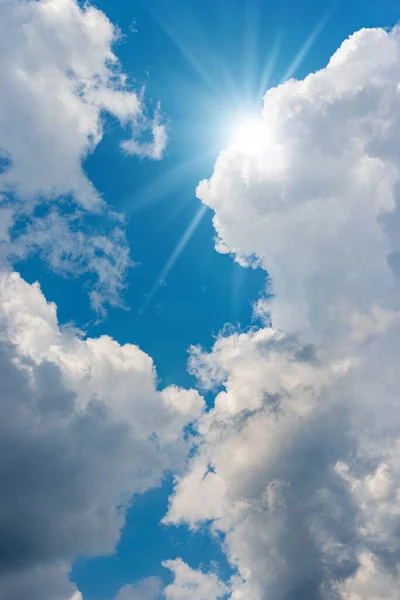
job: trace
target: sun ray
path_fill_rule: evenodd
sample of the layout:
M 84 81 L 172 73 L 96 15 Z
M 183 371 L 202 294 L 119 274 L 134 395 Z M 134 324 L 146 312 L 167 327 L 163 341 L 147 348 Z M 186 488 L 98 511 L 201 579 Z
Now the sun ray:
M 331 15 L 331 10 L 324 15 L 324 16 L 317 24 L 310 33 L 302 46 L 299 50 L 295 57 L 282 77 L 281 82 L 282 83 L 288 79 L 290 79 L 302 63 L 326 25 Z
M 118 207 L 127 215 L 133 215 L 141 212 L 160 202 L 168 196 L 177 191 L 183 186 L 189 177 L 199 171 L 208 160 L 215 160 L 215 152 L 205 152 L 191 157 L 188 159 L 180 162 L 153 179 L 147 184 L 126 195 Z
M 175 248 L 159 275 L 154 285 L 149 293 L 143 306 L 142 311 L 146 308 L 154 297 L 160 287 L 166 279 L 169 273 L 182 253 L 201 222 L 206 212 L 207 208 L 205 205 L 202 205 L 197 212 L 191 221 Z
M 209 75 L 207 71 L 190 50 L 161 16 L 154 11 L 150 6 L 146 6 L 155 21 L 174 45 L 184 58 L 201 78 L 206 86 L 207 85 L 217 96 L 221 96 L 221 92 L 215 84 L 215 83 Z
M 254 0 L 246 0 L 245 6 L 244 23 L 244 98 L 245 105 L 251 105 L 255 100 L 254 95 L 255 89 L 254 89 L 257 70 L 257 66 L 259 51 L 259 12 Z
M 260 79 L 260 83 L 257 96 L 261 99 L 265 93 L 269 88 L 273 72 L 276 65 L 277 60 L 279 51 L 281 47 L 282 38 L 282 34 L 283 33 L 279 32 L 276 37 L 271 51 L 268 60 L 265 65 Z

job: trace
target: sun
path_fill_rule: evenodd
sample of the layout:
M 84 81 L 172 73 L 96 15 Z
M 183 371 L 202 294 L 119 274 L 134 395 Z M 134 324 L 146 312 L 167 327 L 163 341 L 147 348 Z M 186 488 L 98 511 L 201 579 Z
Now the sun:
M 254 117 L 246 117 L 237 122 L 233 128 L 233 133 L 231 145 L 235 150 L 248 155 L 257 155 L 262 151 L 265 145 L 265 130 L 262 119 Z

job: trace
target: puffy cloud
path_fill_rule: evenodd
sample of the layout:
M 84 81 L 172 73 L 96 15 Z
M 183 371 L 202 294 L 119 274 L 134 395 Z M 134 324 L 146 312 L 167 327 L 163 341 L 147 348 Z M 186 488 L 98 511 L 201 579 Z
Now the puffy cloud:
M 342 44 L 325 68 L 301 81 L 291 80 L 267 92 L 254 143 L 232 144 L 219 155 L 212 177 L 198 186 L 198 197 L 213 209 L 218 251 L 229 252 L 242 264 L 258 265 L 268 272 L 268 294 L 254 309 L 266 326 L 245 333 L 223 331 L 209 353 L 192 347 L 189 366 L 204 388 L 215 391 L 214 407 L 200 419 L 198 447 L 185 475 L 178 476 L 165 523 L 188 523 L 192 528 L 206 523 L 225 534 L 224 550 L 237 573 L 231 580 L 231 600 L 339 600 L 374 600 L 397 597 L 400 556 L 399 502 L 400 476 L 398 456 L 400 421 L 398 402 L 400 383 L 397 360 L 400 351 L 398 257 L 399 222 L 400 30 L 373 29 L 359 31 Z
M 360 557 L 360 566 L 355 576 L 350 578 L 344 583 L 338 586 L 338 591 L 341 595 L 341 600 L 398 600 L 400 597 L 400 579 L 398 573 L 382 572 L 370 554 L 364 553 Z
M 275 327 L 288 331 L 298 330 L 317 339 L 337 326 L 329 311 L 330 305 L 355 306 L 361 312 L 369 311 L 373 302 L 384 307 L 397 291 L 387 256 L 397 251 L 398 240 L 394 231 L 391 239 L 385 232 L 398 218 L 398 199 L 399 163 L 398 159 L 400 54 L 399 31 L 370 30 L 360 31 L 344 42 L 325 68 L 301 81 L 291 80 L 267 92 L 259 125 L 259 139 L 254 153 L 234 144 L 220 154 L 210 180 L 201 182 L 197 191 L 199 198 L 215 211 L 214 224 L 225 252 L 229 250 L 239 259 L 256 260 L 270 274 L 274 298 L 270 303 Z
M 195 527 L 212 519 L 214 527 L 224 533 L 228 557 L 240 575 L 232 581 L 232 598 L 258 599 L 319 598 L 319 589 L 331 575 L 335 579 L 356 567 L 357 560 L 353 543 L 357 536 L 351 496 L 343 479 L 333 468 L 337 461 L 342 460 L 354 450 L 349 438 L 348 407 L 344 399 L 333 394 L 356 367 L 352 360 L 324 363 L 315 356 L 312 348 L 306 348 L 269 328 L 245 334 L 235 334 L 218 339 L 211 353 L 205 355 L 196 350 L 192 356 L 192 370 L 210 384 L 217 384 L 223 388 L 216 396 L 214 408 L 200 420 L 199 429 L 202 439 L 197 456 L 192 460 L 189 472 L 176 480 L 176 487 L 166 522 L 188 522 Z
M 293 337 L 268 328 L 219 337 L 210 353 L 192 349 L 191 368 L 205 387 L 218 389 L 212 410 L 199 420 L 199 450 L 191 460 L 187 474 L 178 477 L 165 523 L 187 523 L 194 528 L 207 523 L 225 535 L 224 547 L 239 576 L 232 578 L 232 599 L 297 598 L 335 599 L 363 578 L 361 556 L 370 556 L 382 578 L 391 582 L 400 562 L 399 516 L 399 440 L 400 416 L 398 405 L 399 374 L 395 363 L 400 349 L 399 325 L 381 332 L 352 347 L 352 355 L 328 359 L 326 349 L 301 344 Z
M 143 580 L 136 584 L 132 585 L 124 586 L 117 595 L 115 600 L 156 600 L 160 598 L 161 582 L 158 578 L 153 577 Z
M 122 124 L 131 128 L 134 141 L 137 125 L 155 127 L 151 120 L 147 125 L 142 101 L 139 95 L 129 88 L 126 77 L 121 70 L 112 48 L 119 34 L 104 13 L 88 4 L 81 6 L 74 0 L 2 0 L 0 80 L 3 93 L 0 102 L 0 146 L 7 154 L 10 164 L 0 176 L 0 187 L 11 190 L 21 197 L 72 195 L 83 206 L 92 207 L 102 202 L 83 170 L 82 161 L 87 154 L 95 149 L 102 137 L 102 115 L 107 112 L 117 118 Z M 142 148 L 138 141 L 137 153 L 154 155 L 152 146 Z
M 195 600 L 217 600 L 221 598 L 225 598 L 228 590 L 219 580 L 217 576 L 213 573 L 205 573 L 199 570 L 195 570 L 191 568 L 180 559 L 164 561 L 163 566 L 169 569 L 174 575 L 174 581 L 164 589 L 165 600 L 185 600 L 189 597 Z
M 181 470 L 189 445 L 183 429 L 202 413 L 203 401 L 197 392 L 173 387 L 158 391 L 155 369 L 151 358 L 134 345 L 121 346 L 109 337 L 85 338 L 75 331 L 58 326 L 55 306 L 45 300 L 38 285 L 28 285 L 15 273 L 1 273 L 0 278 L 0 370 L 3 383 L 0 398 L 0 478 L 2 482 L 0 505 L 0 586 L 4 600 L 17 600 L 27 596 L 43 600 L 69 600 L 74 591 L 67 577 L 71 562 L 77 554 L 104 554 L 113 550 L 124 522 L 125 509 L 133 495 L 160 484 L 166 470 Z
M 87 3 L 82 5 L 75 0 L 0 0 L 2 17 L 0 25 L 0 86 L 3 91 L 0 100 L 0 254 L 10 259 L 23 258 L 36 251 L 60 274 L 90 272 L 98 276 L 91 295 L 92 306 L 101 313 L 105 304 L 119 305 L 126 271 L 129 265 L 127 245 L 119 223 L 109 227 L 102 235 L 93 234 L 87 226 L 81 233 L 76 230 L 85 220 L 85 211 L 104 212 L 111 221 L 116 217 L 107 212 L 105 203 L 84 172 L 83 161 L 96 147 L 103 137 L 103 122 L 108 115 L 115 117 L 128 132 L 128 139 L 120 144 L 123 152 L 156 159 L 161 159 L 167 140 L 166 130 L 158 107 L 153 118 L 147 115 L 142 93 L 137 93 L 130 85 L 112 49 L 121 35 L 104 13 Z M 57 201 L 58 212 L 42 206 Z M 150 131 L 151 141 L 142 142 L 143 135 Z
M 186 600 L 189 596 L 194 600 L 217 600 L 222 598 L 226 598 L 228 591 L 227 587 L 219 580 L 216 574 L 211 572 L 207 573 L 200 570 L 193 569 L 180 559 L 163 561 L 162 565 L 173 573 L 174 581 L 163 589 L 160 579 L 153 577 L 142 580 L 135 584 L 123 587 L 117 595 L 115 600 L 157 600 L 162 598 L 165 600 Z

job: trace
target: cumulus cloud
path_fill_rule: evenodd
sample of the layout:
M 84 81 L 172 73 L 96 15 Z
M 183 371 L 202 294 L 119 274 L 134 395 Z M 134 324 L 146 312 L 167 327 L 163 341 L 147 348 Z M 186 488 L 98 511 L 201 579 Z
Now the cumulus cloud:
M 98 281 L 91 298 L 93 307 L 102 311 L 104 303 L 118 304 L 128 263 L 126 241 L 115 223 L 106 242 L 88 231 L 77 240 L 76 228 L 77 218 L 69 216 L 79 207 L 81 221 L 85 216 L 84 211 L 107 212 L 105 202 L 85 173 L 83 160 L 96 149 L 103 136 L 104 121 L 109 116 L 114 117 L 127 132 L 128 138 L 121 143 L 121 151 L 159 160 L 162 156 L 168 138 L 159 107 L 153 116 L 148 115 L 142 92 L 138 93 L 131 86 L 118 61 L 113 49 L 121 35 L 104 13 L 87 3 L 82 4 L 74 0 L 0 0 L 1 19 L 0 28 L 0 86 L 3 91 L 0 100 L 0 253 L 8 258 L 39 251 L 57 271 L 64 275 L 73 270 L 78 274 L 82 270 L 83 258 L 86 270 L 96 274 Z M 47 211 L 35 212 L 36 207 L 56 202 L 59 206 L 57 220 Z M 142 139 L 150 132 L 150 141 Z
M 152 577 L 153 578 L 148 578 L 141 581 L 136 584 L 124 586 L 120 591 L 114 600 L 157 600 L 160 598 L 161 582 L 158 578 Z
M 360 557 L 360 566 L 356 574 L 338 587 L 338 592 L 340 593 L 343 600 L 398 600 L 400 597 L 400 584 L 399 573 L 382 572 L 371 555 L 364 553 Z
M 173 387 L 158 391 L 155 369 L 151 358 L 134 345 L 121 346 L 107 336 L 91 340 L 58 325 L 55 305 L 46 302 L 38 285 L 28 285 L 15 273 L 1 273 L 0 278 L 0 367 L 3 383 L 0 398 L 0 478 L 3 483 L 0 504 L 0 586 L 4 600 L 18 600 L 27 596 L 40 600 L 69 600 L 75 591 L 67 579 L 71 562 L 77 554 L 100 554 L 112 552 L 124 522 L 125 511 L 134 493 L 140 493 L 160 484 L 166 471 L 180 469 L 190 446 L 184 435 L 184 428 L 202 413 L 203 401 L 197 392 Z
M 221 152 L 211 179 L 200 183 L 197 192 L 200 199 L 215 210 L 214 225 L 224 246 L 237 257 L 255 258 L 270 273 L 275 300 L 271 302 L 275 326 L 286 331 L 296 330 L 318 336 L 329 328 L 329 305 L 355 305 L 359 311 L 368 311 L 373 300 L 384 307 L 397 291 L 387 257 L 398 249 L 395 231 L 391 238 L 385 233 L 385 221 L 391 225 L 398 210 L 398 119 L 400 66 L 398 29 L 389 33 L 378 29 L 361 31 L 344 42 L 325 68 L 301 81 L 291 80 L 267 92 L 259 125 L 262 138 L 256 153 L 248 153 L 235 145 Z
M 166 522 L 189 522 L 193 527 L 212 519 L 213 527 L 225 533 L 229 559 L 241 576 L 233 582 L 233 598 L 318 598 L 318 590 L 330 573 L 334 576 L 345 573 L 357 564 L 353 544 L 356 535 L 351 497 L 344 482 L 331 466 L 354 450 L 348 435 L 348 407 L 343 399 L 335 397 L 333 390 L 342 386 L 345 379 L 355 367 L 351 360 L 323 363 L 308 349 L 269 328 L 249 333 L 220 337 L 209 355 L 195 350 L 192 355 L 192 369 L 205 384 L 224 386 L 215 398 L 215 407 L 202 418 L 199 427 L 202 443 L 187 475 L 177 479 L 175 492 Z
M 218 600 L 226 597 L 229 589 L 221 582 L 216 574 L 212 572 L 206 573 L 201 570 L 193 569 L 180 558 L 173 560 L 166 560 L 161 565 L 173 573 L 173 582 L 164 587 L 160 579 L 153 577 L 142 580 L 132 585 L 124 586 L 114 600 L 162 600 L 185 600 L 189 597 L 195 600 Z
M 217 600 L 221 598 L 225 598 L 227 593 L 227 588 L 222 584 L 214 573 L 205 573 L 199 570 L 195 570 L 191 568 L 180 559 L 164 561 L 163 566 L 171 571 L 174 576 L 174 581 L 164 589 L 165 600 L 185 600 L 189 597 L 195 600 Z
M 81 162 L 86 155 L 94 150 L 102 137 L 102 115 L 108 112 L 129 128 L 134 140 L 136 123 L 144 125 L 145 111 L 140 96 L 130 88 L 113 51 L 113 45 L 118 38 L 118 32 L 103 12 L 88 4 L 81 6 L 74 0 L 2 0 L 0 82 L 3 92 L 0 102 L 0 146 L 7 154 L 11 165 L 0 175 L 0 188 L 10 189 L 23 198 L 40 195 L 46 197 L 72 194 L 79 203 L 86 207 L 92 207 L 101 203 L 101 199 L 84 172 Z M 147 126 L 153 127 L 151 120 Z
M 217 250 L 230 253 L 242 264 L 259 264 L 268 274 L 268 295 L 254 309 L 266 325 L 248 332 L 222 332 L 210 352 L 192 347 L 189 366 L 203 388 L 215 390 L 214 407 L 200 419 L 198 447 L 185 475 L 178 476 L 165 523 L 188 523 L 192 528 L 206 523 L 225 534 L 225 551 L 236 572 L 230 583 L 232 600 L 380 600 L 397 597 L 400 550 L 398 433 L 400 429 L 398 356 L 400 350 L 398 256 L 399 222 L 400 30 L 363 29 L 345 41 L 322 70 L 298 81 L 292 79 L 266 93 L 255 148 L 234 143 L 220 154 L 210 180 L 199 183 L 198 197 L 215 211 L 214 225 L 218 235 Z

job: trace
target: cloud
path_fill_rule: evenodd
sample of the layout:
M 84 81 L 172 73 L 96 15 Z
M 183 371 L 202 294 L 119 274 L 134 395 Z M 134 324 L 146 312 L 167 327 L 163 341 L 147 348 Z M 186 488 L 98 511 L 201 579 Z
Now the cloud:
M 252 149 L 231 145 L 219 155 L 211 178 L 199 184 L 197 196 L 215 211 L 214 225 L 218 235 L 216 249 L 231 253 L 241 264 L 260 265 L 268 274 L 266 294 L 254 308 L 265 324 L 259 330 L 222 332 L 209 352 L 192 347 L 189 368 L 204 388 L 215 392 L 214 407 L 200 419 L 197 451 L 190 460 L 186 475 L 178 475 L 165 522 L 208 526 L 224 533 L 226 555 L 236 571 L 230 582 L 232 600 L 374 600 L 397 597 L 400 550 L 399 490 L 400 486 L 398 394 L 400 387 L 397 359 L 400 349 L 399 320 L 399 285 L 397 263 L 399 231 L 399 131 L 400 31 L 364 28 L 344 42 L 324 69 L 300 81 L 290 80 L 266 93 L 259 125 L 261 138 Z
M 186 600 L 189 596 L 194 600 L 215 600 L 226 598 L 229 589 L 219 580 L 217 575 L 211 572 L 207 573 L 200 570 L 191 569 L 181 558 L 172 560 L 163 561 L 162 566 L 172 572 L 174 579 L 172 583 L 163 588 L 161 580 L 155 577 L 148 578 L 140 581 L 135 584 L 124 586 L 114 600 L 157 600 L 162 598 L 165 600 Z
M 136 584 L 132 585 L 124 586 L 117 595 L 115 600 L 156 600 L 160 598 L 161 582 L 158 578 L 152 577 L 143 580 Z
M 398 600 L 400 597 L 400 582 L 398 573 L 387 573 L 381 571 L 371 555 L 365 553 L 360 556 L 360 566 L 355 576 L 351 578 L 339 586 L 338 590 L 343 600 L 378 600 L 382 599 L 389 600 Z
M 0 187 L 11 190 L 22 198 L 35 196 L 54 197 L 71 194 L 83 207 L 92 208 L 103 202 L 82 169 L 82 159 L 95 149 L 103 136 L 102 117 L 106 112 L 117 118 L 123 126 L 129 127 L 134 140 L 137 126 L 154 128 L 154 123 L 146 121 L 142 99 L 129 85 L 113 51 L 113 46 L 118 39 L 118 31 L 101 11 L 88 4 L 81 6 L 74 0 L 2 0 L 0 83 L 4 92 L 0 101 L 0 147 L 6 152 L 11 164 L 0 176 Z M 152 154 L 151 145 L 144 154 Z
M 16 235 L 0 244 L 0 250 L 5 260 L 13 262 L 23 260 L 33 254 L 37 255 L 47 263 L 53 271 L 65 277 L 78 277 L 87 274 L 93 279 L 89 294 L 92 308 L 98 313 L 105 315 L 105 305 L 119 306 L 123 304 L 122 297 L 125 286 L 125 278 L 127 269 L 134 264 L 130 257 L 129 247 L 122 224 L 112 224 L 110 230 L 98 233 L 86 225 L 84 215 L 78 210 L 69 215 L 53 209 L 46 215 L 32 219 L 20 226 Z
M 158 107 L 151 125 L 152 142 L 148 143 L 139 143 L 133 139 L 122 142 L 121 147 L 127 154 L 131 155 L 146 156 L 155 160 L 160 160 L 162 157 L 167 144 L 167 133 L 166 126 L 162 122 L 160 114 L 160 105 Z
M 164 589 L 165 600 L 184 600 L 189 597 L 195 600 L 217 600 L 221 598 L 225 598 L 228 590 L 219 580 L 217 576 L 213 573 L 204 573 L 199 570 L 195 570 L 190 567 L 180 559 L 163 561 L 163 566 L 171 571 L 174 575 L 174 581 Z
M 398 191 L 399 169 L 397 141 L 399 130 L 398 112 L 400 67 L 398 29 L 388 33 L 380 29 L 360 31 L 344 42 L 325 68 L 301 81 L 291 80 L 266 92 L 260 124 L 263 140 L 257 153 L 245 153 L 235 145 L 220 153 L 211 179 L 200 183 L 197 192 L 200 199 L 215 211 L 214 225 L 224 248 L 240 259 L 256 259 L 270 275 L 275 298 L 270 304 L 275 327 L 288 331 L 296 330 L 319 337 L 329 332 L 330 321 L 335 319 L 327 312 L 331 304 L 356 305 L 359 311 L 369 311 L 372 300 L 384 306 L 397 290 L 387 256 L 397 248 L 390 248 L 396 241 L 385 234 L 385 220 L 393 227 L 394 212 L 398 213 Z
M 58 273 L 64 274 L 90 272 L 98 276 L 91 298 L 93 307 L 104 312 L 104 304 L 119 305 L 126 271 L 130 263 L 125 239 L 103 199 L 86 174 L 83 163 L 86 157 L 95 150 L 103 136 L 104 122 L 111 115 L 127 132 L 127 138 L 121 145 L 121 151 L 159 160 L 168 141 L 159 106 L 152 118 L 147 112 L 143 90 L 139 93 L 132 88 L 113 50 L 121 35 L 104 13 L 87 3 L 82 4 L 74 0 L 0 0 L 2 16 L 0 27 L 0 86 L 3 91 L 0 100 L 0 168 L 1 254 L 12 259 L 17 255 L 24 257 L 38 251 Z M 77 234 L 76 223 L 85 221 L 88 212 L 102 213 L 112 224 L 101 235 L 90 233 L 88 226 L 84 233 Z M 47 207 L 56 203 L 57 209 Z
M 192 354 L 192 370 L 204 383 L 220 385 L 223 389 L 215 397 L 214 408 L 200 420 L 199 429 L 202 439 L 197 456 L 192 460 L 188 474 L 176 480 L 175 493 L 165 522 L 176 523 L 188 522 L 195 527 L 212 520 L 214 528 L 224 533 L 228 558 L 240 575 L 232 583 L 232 598 L 319 598 L 318 589 L 330 577 L 343 576 L 358 564 L 353 543 L 357 536 L 352 498 L 345 483 L 332 467 L 354 450 L 348 435 L 348 407 L 344 399 L 335 396 L 334 392 L 355 367 L 350 360 L 322 363 L 311 351 L 270 328 L 253 332 L 220 337 L 209 355 L 195 350 Z
M 113 552 L 124 522 L 125 511 L 134 493 L 140 493 L 160 484 L 166 471 L 181 470 L 190 445 L 183 434 L 184 428 L 201 414 L 204 402 L 196 391 L 170 387 L 158 392 L 155 369 L 150 357 L 133 345 L 121 346 L 106 335 L 97 339 L 84 338 L 78 332 L 58 326 L 55 306 L 46 302 L 38 285 L 28 285 L 14 272 L 0 274 L 0 372 L 3 383 L 0 398 L 0 478 L 2 482 L 0 505 L 0 586 L 4 600 L 17 600 L 28 595 L 39 600 L 69 600 L 75 591 L 67 579 L 71 563 L 77 554 L 96 555 Z

